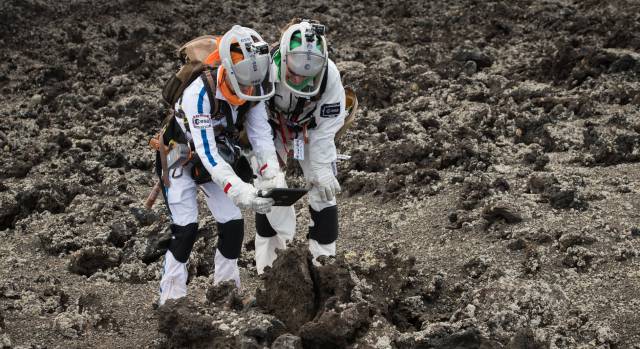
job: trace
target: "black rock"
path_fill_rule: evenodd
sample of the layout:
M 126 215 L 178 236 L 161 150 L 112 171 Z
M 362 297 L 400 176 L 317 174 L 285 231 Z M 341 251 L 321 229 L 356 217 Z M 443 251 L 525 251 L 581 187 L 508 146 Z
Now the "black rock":
M 168 347 L 175 348 L 196 348 L 215 347 L 214 342 L 219 337 L 223 337 L 225 333 L 213 324 L 213 317 L 207 314 L 202 314 L 197 304 L 193 303 L 188 297 L 184 297 L 177 300 L 170 299 L 162 306 L 158 307 L 158 331 L 166 335 L 168 340 Z
M 513 208 L 503 203 L 501 203 L 493 206 L 484 207 L 486 208 L 483 211 L 483 218 L 491 223 L 495 222 L 500 219 L 502 219 L 510 224 L 518 223 L 522 221 L 521 215 Z
M 20 211 L 18 203 L 15 199 L 10 196 L 5 196 L 3 195 L 0 199 L 0 231 L 13 227 L 14 222 Z
M 273 349 L 303 349 L 302 341 L 300 337 L 293 335 L 289 333 L 286 333 L 276 338 L 271 347 Z
M 492 186 L 493 187 L 498 191 L 503 192 L 509 191 L 510 187 L 509 183 L 508 182 L 505 178 L 501 177 L 500 177 L 498 178 L 497 178 L 493 181 Z
M 550 192 L 553 188 L 555 186 L 559 183 L 553 174 L 533 174 L 529 179 L 527 186 L 527 192 L 534 194 L 541 194 L 546 192 Z
M 102 90 L 103 97 L 104 96 L 109 99 L 113 98 L 115 95 L 117 91 L 117 87 L 113 85 L 110 85 L 106 87 Z
M 548 346 L 544 343 L 537 341 L 533 332 L 531 329 L 520 329 L 514 337 L 513 336 L 505 349 L 546 349 Z
M 120 250 L 114 248 L 101 246 L 84 248 L 73 253 L 69 262 L 69 271 L 81 275 L 90 276 L 99 270 L 106 270 L 117 266 L 120 264 L 121 256 Z
M 579 210 L 586 210 L 588 207 L 588 203 L 583 200 L 577 195 L 577 191 L 574 189 L 562 189 L 555 187 L 545 196 L 547 196 L 552 207 L 558 209 L 564 209 L 573 208 Z
M 526 246 L 526 242 L 524 239 L 520 238 L 510 241 L 507 245 L 507 248 L 514 251 L 524 249 Z
M 141 257 L 141 259 L 144 263 L 149 264 L 156 261 L 165 254 L 171 240 L 171 231 L 168 227 L 167 229 L 161 231 L 153 232 L 147 238 L 146 245 L 144 253 Z
M 458 215 L 456 211 L 453 211 L 448 214 L 448 218 L 449 222 L 454 223 L 458 220 Z
M 134 216 L 141 226 L 147 226 L 159 220 L 158 214 L 153 211 L 142 208 L 134 207 L 130 207 L 130 213 Z
M 493 63 L 493 58 L 486 54 L 481 51 L 477 48 L 458 48 L 453 55 L 453 60 L 465 63 L 469 61 L 473 61 L 477 66 L 477 68 L 481 69 L 486 67 L 490 67 Z
M 109 235 L 107 239 L 112 244 L 117 247 L 123 247 L 126 242 L 135 234 L 136 230 L 135 225 L 130 222 L 116 222 L 111 225 Z
M 246 337 L 253 338 L 256 342 L 260 344 L 259 348 L 263 348 L 265 345 L 270 345 L 278 338 L 286 332 L 284 324 L 280 321 L 276 319 L 272 319 L 271 321 L 267 322 L 262 321 L 255 323 L 251 323 L 248 327 L 243 334 Z

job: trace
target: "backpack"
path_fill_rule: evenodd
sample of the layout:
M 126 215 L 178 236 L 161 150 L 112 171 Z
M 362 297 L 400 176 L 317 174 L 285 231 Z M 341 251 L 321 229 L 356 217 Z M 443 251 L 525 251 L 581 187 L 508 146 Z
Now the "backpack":
M 188 85 L 192 83 L 195 79 L 199 77 L 203 71 L 218 68 L 215 66 L 207 66 L 203 63 L 207 57 L 217 49 L 217 42 L 218 36 L 209 35 L 205 35 L 196 38 L 186 43 L 177 50 L 177 54 L 183 65 L 176 74 L 169 79 L 162 90 L 162 98 L 172 107 L 177 102 Z
M 349 87 L 345 87 L 345 92 L 346 98 L 345 103 L 345 107 L 347 114 L 345 118 L 343 126 L 338 130 L 335 136 L 335 140 L 337 141 L 345 134 L 347 130 L 353 123 L 355 119 L 356 113 L 358 109 L 358 103 L 357 96 L 354 90 Z
M 239 149 L 243 147 L 250 147 L 243 125 L 246 114 L 256 103 L 247 101 L 238 109 L 236 122 L 234 124 L 228 105 L 221 105 L 215 97 L 217 79 L 213 76 L 219 66 L 204 63 L 207 57 L 217 49 L 217 42 L 218 36 L 204 35 L 191 40 L 178 49 L 177 53 L 182 65 L 178 72 L 167 81 L 162 91 L 163 100 L 170 105 L 171 111 L 162 124 L 162 131 L 150 140 L 150 145 L 158 151 L 156 166 L 156 172 L 161 176 L 168 171 L 166 167 L 166 155 L 174 143 L 187 143 L 185 136 L 175 117 L 174 105 L 180 100 L 185 89 L 198 78 L 202 79 L 211 107 L 211 116 L 216 115 L 222 111 L 226 119 L 227 126 L 224 131 L 224 137 L 216 140 L 218 151 L 233 168 L 241 179 L 247 182 L 251 180 L 253 175 L 247 160 L 240 155 Z M 192 176 L 198 185 L 211 180 L 208 172 L 195 152 L 193 144 L 189 144 L 191 149 L 189 160 L 193 163 Z M 185 125 L 185 129 L 189 129 L 189 125 Z

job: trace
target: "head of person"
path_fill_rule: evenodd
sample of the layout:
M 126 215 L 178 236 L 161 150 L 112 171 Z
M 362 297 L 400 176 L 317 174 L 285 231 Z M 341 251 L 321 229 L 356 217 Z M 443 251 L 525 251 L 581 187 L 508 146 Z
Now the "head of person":
M 274 56 L 274 60 L 279 67 L 280 82 L 295 95 L 303 97 L 311 97 L 317 95 L 320 89 L 321 84 L 328 62 L 328 53 L 327 46 L 324 34 L 326 28 L 321 24 L 307 20 L 303 20 L 289 26 L 283 33 L 280 41 L 279 52 Z
M 220 63 L 223 69 L 224 87 L 238 98 L 245 101 L 257 101 L 270 98 L 275 91 L 270 72 L 270 58 L 268 45 L 255 30 L 245 27 L 235 25 L 219 40 L 217 52 Z

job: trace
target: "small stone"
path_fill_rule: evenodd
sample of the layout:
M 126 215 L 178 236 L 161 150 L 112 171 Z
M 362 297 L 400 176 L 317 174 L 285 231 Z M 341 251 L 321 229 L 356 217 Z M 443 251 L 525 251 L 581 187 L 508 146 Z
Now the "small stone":
M 619 341 L 617 333 L 609 327 L 607 326 L 602 326 L 604 327 L 599 327 L 596 331 L 596 336 L 598 343 L 603 344 L 615 344 Z
M 113 85 L 109 85 L 103 89 L 102 94 L 109 99 L 113 98 L 115 95 L 117 91 L 117 87 Z
M 457 183 L 463 183 L 464 181 L 464 177 L 459 175 L 456 175 L 452 177 L 451 176 L 450 183 L 454 184 Z
M 477 64 L 475 61 L 471 60 L 470 60 L 466 62 L 464 66 L 464 71 L 466 75 L 470 76 L 476 73 L 477 71 Z
M 29 102 L 29 107 L 33 108 L 41 104 L 43 99 L 43 96 L 39 94 L 36 94 L 32 96 Z
M 517 250 L 521 250 L 525 248 L 526 246 L 526 242 L 524 239 L 520 238 L 513 240 L 508 243 L 507 246 L 508 249 L 516 251 Z
M 271 347 L 271 348 L 294 349 L 302 349 L 302 341 L 300 337 L 287 333 L 286 333 L 276 338 Z
M 12 348 L 12 343 L 10 338 L 8 334 L 2 334 L 2 335 L 0 338 L 0 348 Z

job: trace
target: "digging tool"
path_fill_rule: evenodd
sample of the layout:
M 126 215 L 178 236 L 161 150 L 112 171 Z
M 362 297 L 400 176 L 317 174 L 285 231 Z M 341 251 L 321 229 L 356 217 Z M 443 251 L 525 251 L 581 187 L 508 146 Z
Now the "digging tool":
M 148 195 L 148 196 L 144 204 L 145 208 L 150 209 L 152 208 L 161 190 L 162 190 L 160 181 L 158 181 L 154 186 Z

